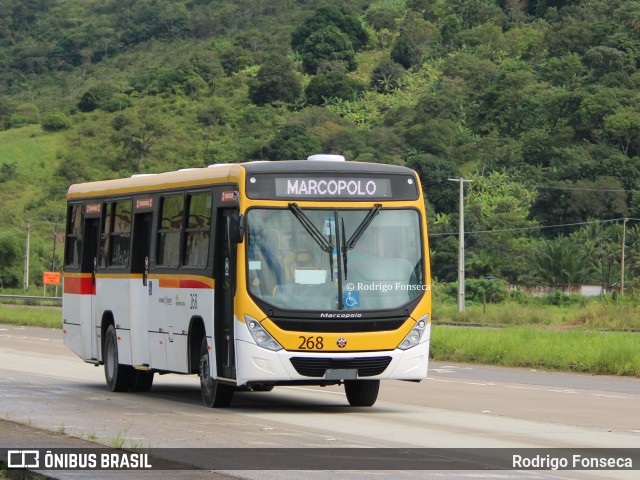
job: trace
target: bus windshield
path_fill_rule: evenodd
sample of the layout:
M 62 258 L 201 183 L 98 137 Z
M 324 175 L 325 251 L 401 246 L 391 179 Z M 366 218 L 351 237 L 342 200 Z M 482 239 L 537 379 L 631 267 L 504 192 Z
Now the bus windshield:
M 421 229 L 418 211 L 411 209 L 385 209 L 378 205 L 370 209 L 301 209 L 295 204 L 290 204 L 288 209 L 256 208 L 249 210 L 246 217 L 248 233 L 247 250 L 248 290 L 257 298 L 278 309 L 304 311 L 329 311 L 338 310 L 361 311 L 400 308 L 426 291 L 421 240 Z

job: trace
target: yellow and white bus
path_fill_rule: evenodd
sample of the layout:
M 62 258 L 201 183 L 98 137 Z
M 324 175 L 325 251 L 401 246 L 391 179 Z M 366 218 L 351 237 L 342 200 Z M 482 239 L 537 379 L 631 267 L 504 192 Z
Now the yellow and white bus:
M 421 380 L 426 377 L 429 353 L 431 299 L 427 228 L 423 196 L 416 172 L 400 166 L 345 161 L 341 156 L 315 155 L 306 160 L 220 164 L 199 168 L 72 185 L 68 191 L 63 304 L 64 343 L 86 362 L 104 366 L 107 387 L 112 391 L 149 391 L 155 373 L 199 374 L 203 401 L 209 407 L 228 407 L 236 390 L 267 391 L 278 385 L 344 385 L 348 402 L 356 407 L 375 404 L 381 379 Z

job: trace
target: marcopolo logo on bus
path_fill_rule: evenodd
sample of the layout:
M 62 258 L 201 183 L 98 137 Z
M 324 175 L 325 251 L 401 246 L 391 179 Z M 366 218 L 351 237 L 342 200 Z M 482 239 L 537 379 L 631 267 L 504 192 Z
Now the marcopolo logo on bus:
M 319 178 L 276 178 L 276 195 L 280 197 L 312 197 L 316 198 L 327 197 L 340 197 L 344 198 L 363 197 L 371 197 L 378 198 L 391 196 L 391 187 L 389 179 L 359 178 Z

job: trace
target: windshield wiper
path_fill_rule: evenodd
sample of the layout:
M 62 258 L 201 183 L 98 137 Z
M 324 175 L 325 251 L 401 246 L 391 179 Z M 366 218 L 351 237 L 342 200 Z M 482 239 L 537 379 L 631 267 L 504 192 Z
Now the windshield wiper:
M 295 202 L 288 205 L 292 213 L 322 250 L 329 253 L 333 252 L 333 246 L 323 235 L 311 221 L 298 206 Z
M 347 252 L 346 243 L 345 230 L 344 221 L 344 217 L 342 217 L 341 220 L 341 229 L 343 249 L 342 250 L 343 263 L 344 279 L 347 280 L 348 271 L 347 266 L 348 259 Z
M 373 209 L 369 211 L 369 212 L 346 243 L 344 245 L 344 250 L 350 250 L 354 248 L 357 242 L 371 223 L 376 215 L 378 214 L 382 206 L 381 204 L 375 204 Z

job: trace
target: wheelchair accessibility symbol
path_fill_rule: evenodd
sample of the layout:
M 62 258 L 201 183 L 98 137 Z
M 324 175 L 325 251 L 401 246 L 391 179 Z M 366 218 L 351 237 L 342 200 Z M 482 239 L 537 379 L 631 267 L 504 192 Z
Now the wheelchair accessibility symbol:
M 343 303 L 346 308 L 356 308 L 360 307 L 360 291 L 347 291 L 343 293 Z

